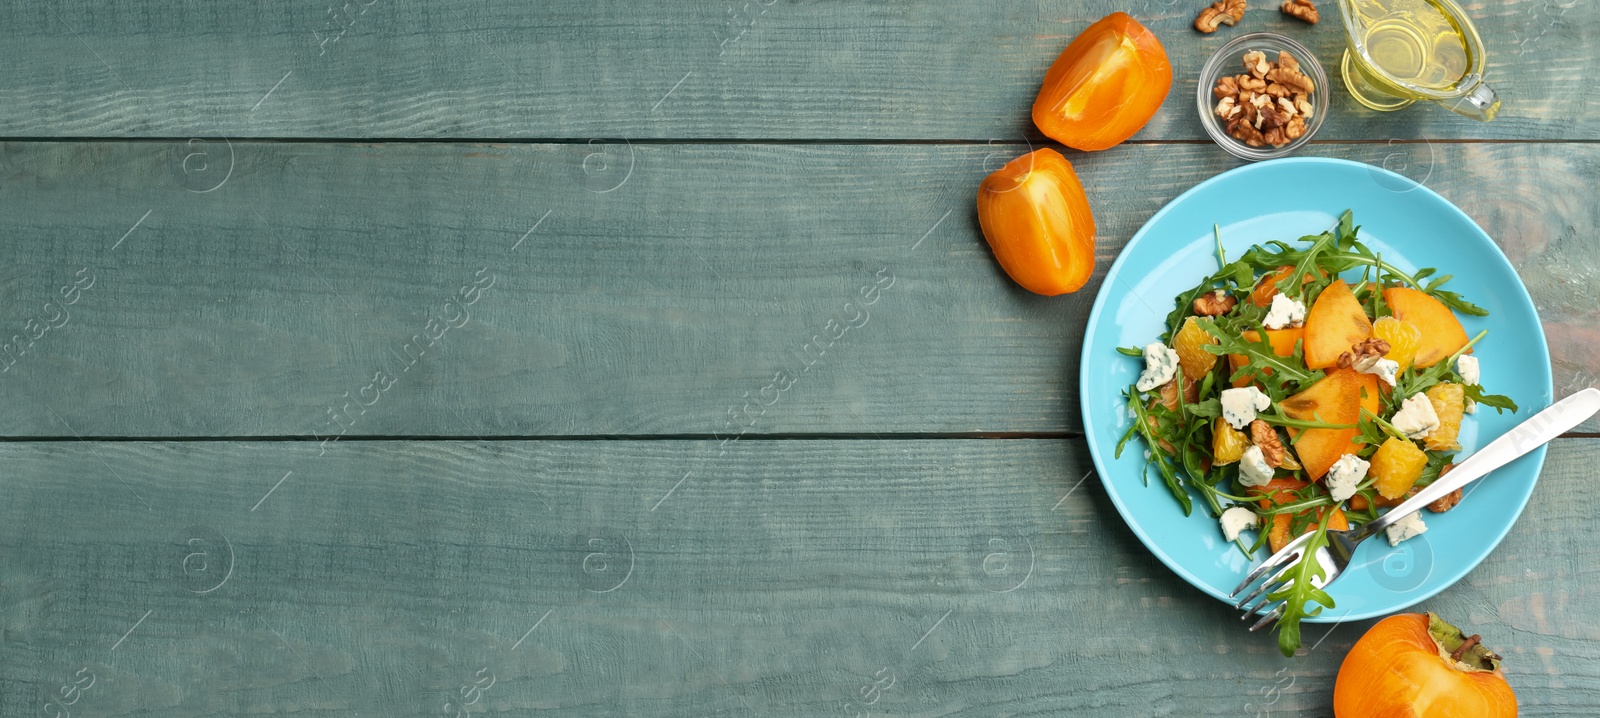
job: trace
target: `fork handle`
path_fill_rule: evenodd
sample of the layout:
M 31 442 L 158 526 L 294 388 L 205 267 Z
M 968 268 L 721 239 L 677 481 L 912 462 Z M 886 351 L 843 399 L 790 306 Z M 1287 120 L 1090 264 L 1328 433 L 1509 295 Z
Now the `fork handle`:
M 1402 503 L 1363 527 L 1354 539 L 1358 541 L 1384 531 L 1389 525 L 1546 443 L 1581 423 L 1600 410 L 1600 388 L 1590 387 L 1575 393 L 1555 403 L 1483 447 L 1448 473 L 1422 489 L 1412 498 Z

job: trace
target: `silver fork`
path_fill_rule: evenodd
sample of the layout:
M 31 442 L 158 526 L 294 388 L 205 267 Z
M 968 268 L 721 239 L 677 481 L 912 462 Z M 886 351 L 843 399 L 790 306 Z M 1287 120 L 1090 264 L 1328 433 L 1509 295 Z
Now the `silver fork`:
M 1312 558 L 1321 564 L 1325 576 L 1312 583 L 1320 589 L 1337 579 L 1348 566 L 1356 549 L 1362 542 L 1429 504 L 1548 442 L 1600 411 L 1600 388 L 1589 387 L 1553 404 L 1479 450 L 1444 476 L 1420 490 L 1416 495 L 1356 530 L 1327 530 L 1328 545 L 1318 548 Z M 1285 579 L 1313 534 L 1307 533 L 1289 543 L 1248 574 L 1228 596 L 1233 597 L 1275 569 L 1274 574 L 1235 605 L 1243 612 L 1242 619 L 1261 612 L 1271 601 L 1269 595 L 1289 584 Z M 1249 630 L 1254 631 L 1269 625 L 1282 616 L 1282 603 L 1262 616 Z M 1260 602 L 1250 606 L 1260 596 Z

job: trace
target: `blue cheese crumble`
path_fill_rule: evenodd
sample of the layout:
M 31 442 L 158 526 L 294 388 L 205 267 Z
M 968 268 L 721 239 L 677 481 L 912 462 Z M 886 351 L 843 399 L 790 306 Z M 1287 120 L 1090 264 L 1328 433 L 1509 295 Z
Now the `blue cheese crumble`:
M 1262 323 L 1268 329 L 1276 330 L 1298 325 L 1304 322 L 1307 311 L 1305 305 L 1300 301 L 1292 299 L 1280 293 L 1274 295 L 1268 312 Z
M 1386 528 L 1387 539 L 1392 546 L 1398 546 L 1402 541 L 1426 533 L 1427 527 L 1416 512 L 1408 515 Z
M 1242 430 L 1255 420 L 1258 412 L 1266 411 L 1271 405 L 1270 398 L 1253 385 L 1247 387 L 1227 389 L 1221 392 L 1220 403 L 1224 420 L 1237 430 Z
M 1396 385 L 1399 362 L 1385 358 L 1380 358 L 1370 365 L 1359 369 L 1360 373 L 1375 375 L 1392 387 Z
M 1242 531 L 1259 527 L 1259 518 L 1255 512 L 1243 507 L 1235 506 L 1224 511 L 1219 520 L 1222 531 L 1227 541 L 1232 542 L 1237 540 Z
M 1264 486 L 1274 478 L 1274 469 L 1266 461 L 1262 450 L 1259 446 L 1253 445 L 1244 450 L 1239 463 L 1240 469 L 1239 476 L 1241 484 L 1253 487 Z
M 1456 368 L 1466 385 L 1478 385 L 1480 382 L 1480 370 L 1478 358 L 1468 355 L 1462 355 L 1457 359 Z
M 1404 400 L 1399 411 L 1395 413 L 1390 422 L 1396 429 L 1410 439 L 1424 439 L 1440 426 L 1440 421 L 1430 400 L 1426 395 L 1419 393 Z
M 1136 389 L 1142 392 L 1150 391 L 1165 384 L 1173 379 L 1179 363 L 1179 358 L 1176 352 L 1160 342 L 1153 342 L 1145 347 L 1143 351 L 1146 367 L 1137 380 Z
M 1332 499 L 1337 502 L 1345 501 L 1355 494 L 1357 488 L 1367 475 L 1370 463 L 1352 454 L 1343 454 L 1328 470 L 1324 481 Z

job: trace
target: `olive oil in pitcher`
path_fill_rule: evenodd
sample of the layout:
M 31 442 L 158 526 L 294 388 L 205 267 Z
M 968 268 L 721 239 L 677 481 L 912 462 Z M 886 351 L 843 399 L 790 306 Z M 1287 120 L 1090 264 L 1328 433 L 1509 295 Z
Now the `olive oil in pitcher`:
M 1346 84 L 1356 101 L 1375 110 L 1395 110 L 1419 100 L 1436 101 L 1453 110 L 1480 119 L 1491 119 L 1500 104 L 1480 78 L 1484 63 L 1482 43 L 1466 15 L 1449 0 L 1339 0 L 1349 44 L 1341 67 Z

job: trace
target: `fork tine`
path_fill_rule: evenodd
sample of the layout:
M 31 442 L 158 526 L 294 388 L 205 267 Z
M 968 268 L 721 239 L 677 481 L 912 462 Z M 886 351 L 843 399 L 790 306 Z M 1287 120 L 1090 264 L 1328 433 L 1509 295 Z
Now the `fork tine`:
M 1284 609 L 1284 605 L 1280 604 L 1271 612 L 1261 617 L 1259 621 L 1248 629 L 1250 632 L 1254 632 L 1261 628 L 1270 624 L 1282 616 Z
M 1242 612 L 1239 618 L 1241 621 L 1257 617 L 1263 608 L 1273 602 L 1273 600 L 1263 596 L 1260 600 L 1253 605 L 1249 606 L 1240 605 L 1235 607 Z
M 1293 564 L 1284 566 L 1268 579 L 1261 582 L 1259 586 L 1249 594 L 1235 603 L 1237 609 L 1245 610 L 1246 604 L 1260 596 L 1270 593 L 1273 588 L 1281 587 L 1281 581 L 1293 568 Z M 1255 610 L 1249 609 L 1245 616 L 1241 616 L 1241 620 Z M 1255 608 L 1258 608 L 1266 603 L 1264 602 Z
M 1251 571 L 1229 595 L 1231 597 L 1243 590 L 1273 567 L 1278 565 L 1298 555 L 1298 552 L 1303 545 L 1310 540 L 1310 533 L 1299 536 L 1270 557 L 1255 569 Z
M 1229 597 L 1235 596 L 1264 575 L 1271 569 L 1280 563 L 1287 554 L 1280 552 L 1271 556 L 1265 561 L 1254 569 L 1230 592 Z

